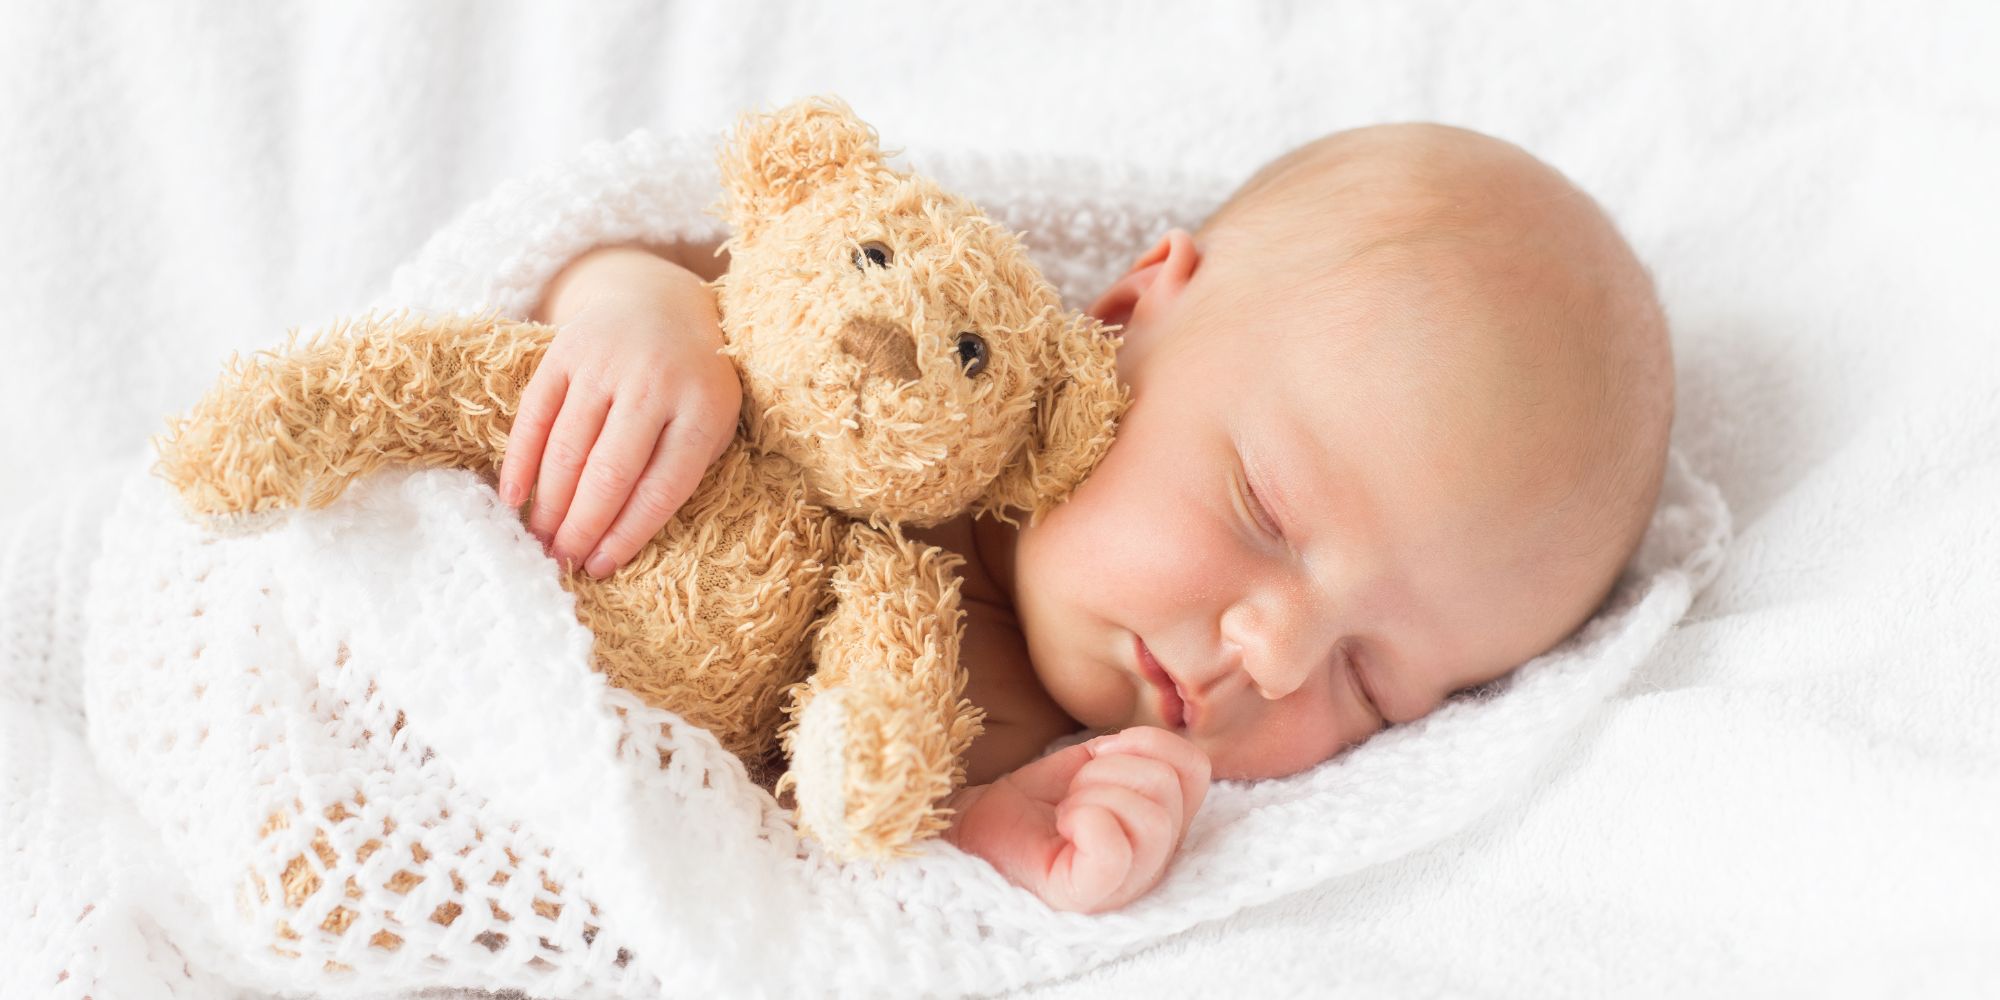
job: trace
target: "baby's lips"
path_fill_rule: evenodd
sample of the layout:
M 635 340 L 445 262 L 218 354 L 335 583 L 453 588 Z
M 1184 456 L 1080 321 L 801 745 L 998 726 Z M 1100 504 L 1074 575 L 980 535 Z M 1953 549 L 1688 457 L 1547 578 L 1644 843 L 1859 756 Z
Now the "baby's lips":
M 1160 713 L 1165 728 L 1179 730 L 1186 726 L 1188 707 L 1180 686 L 1151 653 L 1144 640 L 1135 634 L 1135 657 L 1139 672 L 1158 694 Z

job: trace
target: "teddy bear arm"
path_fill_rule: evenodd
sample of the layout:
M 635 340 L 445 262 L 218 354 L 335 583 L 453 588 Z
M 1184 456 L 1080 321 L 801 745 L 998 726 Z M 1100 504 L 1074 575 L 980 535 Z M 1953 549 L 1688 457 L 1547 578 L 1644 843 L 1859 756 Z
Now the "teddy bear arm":
M 821 622 L 813 643 L 814 674 L 795 687 L 784 742 L 792 767 L 779 787 L 794 790 L 802 827 L 839 857 L 885 858 L 907 854 L 915 843 L 944 831 L 950 819 L 941 802 L 964 781 L 963 755 L 981 730 L 982 713 L 962 696 L 967 679 L 958 659 L 962 620 L 956 555 L 860 523 L 851 527 L 832 584 L 836 604 Z
M 159 457 L 156 468 L 195 513 L 218 516 L 327 505 L 356 477 L 390 464 L 492 469 L 500 456 L 522 391 L 553 337 L 553 328 L 483 317 L 367 316 L 350 326 L 233 364 L 204 398 L 155 442 Z

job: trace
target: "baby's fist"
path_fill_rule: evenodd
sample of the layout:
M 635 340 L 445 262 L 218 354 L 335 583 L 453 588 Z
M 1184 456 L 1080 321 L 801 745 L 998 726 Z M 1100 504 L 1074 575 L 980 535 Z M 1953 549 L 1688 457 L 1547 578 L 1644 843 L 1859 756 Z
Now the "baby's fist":
M 960 848 L 984 858 L 1009 879 L 1030 890 L 1056 909 L 1095 912 L 1119 908 L 1157 885 L 1206 794 L 1211 774 L 1207 756 L 1185 739 L 1161 728 L 1138 727 L 1086 742 L 1034 761 L 989 785 L 964 790 L 953 801 L 960 811 L 950 837 Z

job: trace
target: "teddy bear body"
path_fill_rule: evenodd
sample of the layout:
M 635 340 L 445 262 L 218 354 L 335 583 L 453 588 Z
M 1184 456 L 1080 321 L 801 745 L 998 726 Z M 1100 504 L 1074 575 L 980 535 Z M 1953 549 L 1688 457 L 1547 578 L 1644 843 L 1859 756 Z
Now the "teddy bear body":
M 811 100 L 745 122 L 722 159 L 731 266 L 716 287 L 725 345 L 746 390 L 738 435 L 669 524 L 628 564 L 601 582 L 580 573 L 563 574 L 606 678 L 714 733 L 723 745 L 754 763 L 781 743 L 792 764 L 778 788 L 796 795 L 801 825 L 840 857 L 893 857 L 949 823 L 939 803 L 963 778 L 962 755 L 980 729 L 980 712 L 962 698 L 958 556 L 904 539 L 899 524 L 930 525 L 969 511 L 1035 515 L 1065 497 L 1103 454 L 1125 398 L 1112 366 L 1117 341 L 1093 320 L 1065 310 L 1012 235 L 927 179 L 889 169 L 871 131 L 836 101 Z M 551 327 L 492 318 L 377 316 L 237 366 L 159 442 L 160 470 L 196 514 L 225 518 L 330 502 L 353 477 L 391 463 L 497 469 L 521 392 L 555 334 Z
M 193 511 L 218 517 L 329 503 L 353 477 L 389 464 L 461 467 L 490 473 L 497 468 L 522 389 L 554 338 L 552 327 L 479 318 L 400 318 L 364 320 L 265 362 L 241 367 L 186 418 L 161 466 Z M 610 680 L 712 732 L 726 748 L 751 762 L 775 749 L 785 687 L 804 678 L 808 629 L 825 608 L 832 563 L 845 526 L 843 520 L 812 500 L 801 469 L 782 456 L 756 452 L 740 441 L 730 444 L 674 519 L 617 574 L 603 581 L 571 572 L 560 579 L 576 597 L 576 616 L 593 634 L 595 664 Z M 222 453 L 253 456 L 251 461 L 217 461 Z M 247 400 L 257 402 L 253 413 L 230 409 Z M 403 401 L 387 390 L 391 386 L 410 392 Z

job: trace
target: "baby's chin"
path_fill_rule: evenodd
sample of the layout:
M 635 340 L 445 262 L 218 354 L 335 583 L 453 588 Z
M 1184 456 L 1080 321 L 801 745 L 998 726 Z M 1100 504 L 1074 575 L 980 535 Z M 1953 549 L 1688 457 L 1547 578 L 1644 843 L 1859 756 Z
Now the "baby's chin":
M 1237 746 L 1225 742 L 1196 741 L 1196 745 L 1210 756 L 1211 776 L 1217 780 L 1256 781 L 1291 777 L 1319 766 L 1328 758 L 1269 760 L 1243 754 Z
M 1109 732 L 1140 726 L 1164 726 L 1162 722 L 1146 711 L 1139 699 L 1136 691 L 1114 704 L 1099 703 L 1095 706 L 1085 706 L 1082 714 L 1065 708 L 1083 727 L 1094 730 Z

